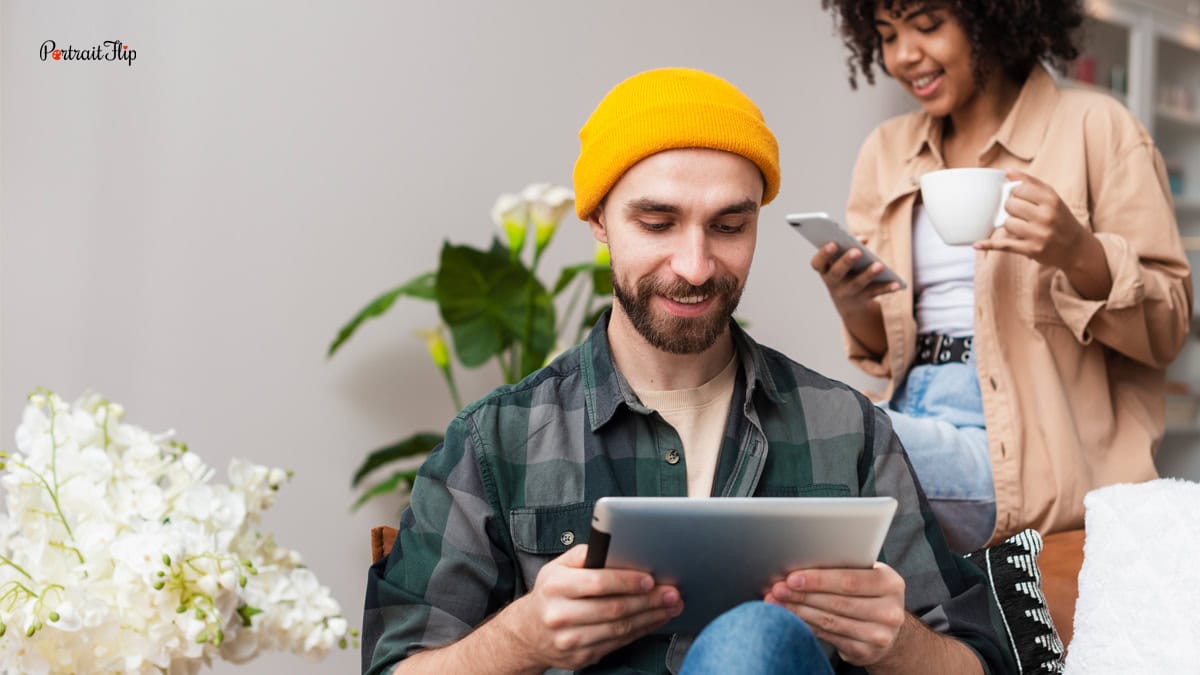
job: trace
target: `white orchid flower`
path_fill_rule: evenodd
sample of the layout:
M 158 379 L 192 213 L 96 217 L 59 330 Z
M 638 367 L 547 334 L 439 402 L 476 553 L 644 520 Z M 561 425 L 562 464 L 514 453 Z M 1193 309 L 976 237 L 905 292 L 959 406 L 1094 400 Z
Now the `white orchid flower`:
M 154 434 L 120 421 L 121 408 L 92 395 L 71 406 L 49 392 L 40 392 L 31 399 L 17 433 L 20 453 L 0 453 L 0 484 L 5 492 L 6 512 L 0 523 L 0 585 L 9 597 L 0 607 L 0 671 L 28 673 L 75 673 L 85 663 L 89 672 L 146 672 L 193 673 L 219 655 L 242 662 L 265 650 L 284 649 L 318 658 L 333 645 L 346 646 L 353 634 L 330 592 L 303 565 L 299 552 L 277 546 L 270 535 L 259 530 L 259 515 L 288 473 L 236 460 L 229 466 L 230 485 L 210 483 L 214 472 L 199 456 L 173 441 L 170 433 Z M 303 601 L 304 613 L 296 614 L 296 600 L 275 600 L 285 591 Z M 238 608 L 251 608 L 256 618 L 250 623 Z M 291 578 L 300 571 L 302 597 Z M 223 651 L 225 641 L 236 641 L 237 650 Z M 315 630 L 318 638 L 305 650 L 306 640 Z
M 514 258 L 518 256 L 524 244 L 528 227 L 528 202 L 518 195 L 506 193 L 500 195 L 493 206 L 491 214 L 493 222 L 504 232 L 508 241 L 510 251 Z
M 546 183 L 547 187 L 539 191 L 536 199 L 530 200 L 530 210 L 535 229 L 535 251 L 540 252 L 550 241 L 563 217 L 574 204 L 574 193 L 564 186 L 548 186 Z

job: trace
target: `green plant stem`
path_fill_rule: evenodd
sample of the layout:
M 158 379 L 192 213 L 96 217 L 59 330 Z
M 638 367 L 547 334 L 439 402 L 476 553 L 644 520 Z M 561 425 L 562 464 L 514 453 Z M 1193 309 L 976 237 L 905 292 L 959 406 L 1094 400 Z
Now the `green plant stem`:
M 594 288 L 593 292 L 589 292 L 585 303 L 584 310 L 578 324 L 577 331 L 575 336 L 574 343 L 577 344 L 582 340 L 585 332 L 590 327 L 584 326 L 584 321 L 591 313 L 592 304 L 595 297 Z
M 0 561 L 8 565 L 33 582 L 33 577 L 24 569 L 6 556 L 0 553 Z
M 66 518 L 61 508 L 56 490 L 52 488 L 48 481 L 39 473 L 24 463 L 17 463 L 18 466 L 30 472 L 43 486 L 47 491 L 51 498 L 55 508 L 57 516 L 64 526 L 69 537 L 73 540 L 73 533 Z
M 510 384 L 514 382 L 512 367 L 504 356 L 508 355 L 511 360 L 516 348 L 511 348 L 507 352 L 503 350 L 495 356 L 500 366 L 505 383 Z
M 80 564 L 84 564 L 85 560 L 80 550 L 75 547 L 64 544 L 60 542 L 55 542 L 53 541 L 48 544 L 52 547 L 67 551 L 74 553 Z
M 448 365 L 441 369 L 447 384 L 452 401 L 455 407 L 455 412 L 462 411 L 463 405 L 451 369 Z
M 520 344 L 520 366 L 517 376 L 521 379 L 542 364 L 531 363 L 532 349 L 530 343 L 532 339 L 533 325 L 535 285 L 536 281 L 531 279 L 526 296 L 526 312 Z
M 565 327 L 568 325 L 571 318 L 578 303 L 580 297 L 587 285 L 583 283 L 582 274 L 573 281 L 575 288 L 572 293 L 565 312 L 555 326 L 555 334 L 560 335 Z

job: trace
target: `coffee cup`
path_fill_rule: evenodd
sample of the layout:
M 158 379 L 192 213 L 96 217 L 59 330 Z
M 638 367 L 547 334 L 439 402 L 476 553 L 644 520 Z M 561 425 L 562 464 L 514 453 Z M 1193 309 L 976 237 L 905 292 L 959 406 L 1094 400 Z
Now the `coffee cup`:
M 920 177 L 920 188 L 924 207 L 937 233 L 949 245 L 968 245 L 988 237 L 996 227 L 1003 225 L 1007 217 L 1004 205 L 1012 191 L 1021 181 L 1006 181 L 1004 170 L 988 168 L 956 168 L 929 172 Z

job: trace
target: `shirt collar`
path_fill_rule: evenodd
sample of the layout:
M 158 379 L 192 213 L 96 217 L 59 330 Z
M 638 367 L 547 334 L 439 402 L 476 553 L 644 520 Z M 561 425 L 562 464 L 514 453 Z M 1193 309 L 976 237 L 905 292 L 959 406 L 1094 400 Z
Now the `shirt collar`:
M 1010 153 L 1020 159 L 1027 162 L 1033 159 L 1042 143 L 1051 118 L 1050 113 L 1057 104 L 1059 94 L 1054 80 L 1041 64 L 1034 66 L 1009 114 L 993 137 L 993 142 L 1001 145 Z M 990 149 L 990 143 L 985 150 Z
M 1049 123 L 1051 109 L 1056 105 L 1058 97 L 1057 85 L 1045 67 L 1039 64 L 1034 67 L 1019 93 L 1017 100 L 1001 125 L 981 154 L 986 154 L 993 144 L 999 144 L 1013 155 L 1026 162 L 1031 161 L 1039 148 Z M 943 128 L 943 118 L 922 113 L 917 134 L 913 138 L 913 143 L 908 149 L 907 159 L 913 160 L 927 148 L 936 155 L 940 147 Z
M 610 420 L 622 405 L 633 411 L 645 414 L 650 412 L 642 404 L 628 382 L 616 367 L 607 335 L 607 330 L 611 313 L 611 309 L 604 313 L 581 346 L 580 359 L 584 383 L 586 413 L 591 430 L 595 432 Z M 750 401 L 756 388 L 760 388 L 769 399 L 778 404 L 783 399 L 765 363 L 762 348 L 732 320 L 730 327 L 742 371 L 747 374 L 746 400 Z

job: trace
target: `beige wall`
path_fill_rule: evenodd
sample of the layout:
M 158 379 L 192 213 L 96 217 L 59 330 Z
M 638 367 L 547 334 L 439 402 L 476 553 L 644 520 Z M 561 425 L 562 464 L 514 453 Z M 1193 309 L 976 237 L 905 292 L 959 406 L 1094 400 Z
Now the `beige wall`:
M 891 82 L 853 94 L 846 83 L 843 49 L 816 1 L 766 0 L 751 3 L 681 0 L 402 2 L 55 2 L 4 0 L 0 43 L 2 182 L 0 215 L 0 447 L 9 448 L 26 392 L 43 385 L 71 398 L 91 388 L 125 404 L 128 421 L 153 429 L 175 428 L 194 450 L 219 468 L 236 456 L 296 470 L 267 521 L 283 543 L 298 548 L 358 624 L 370 525 L 396 522 L 392 509 L 382 503 L 351 516 L 350 472 L 367 450 L 423 428 L 442 429 L 453 410 L 413 331 L 436 322 L 433 307 L 408 302 L 362 332 L 331 362 L 323 354 L 339 325 L 373 295 L 432 266 L 442 239 L 483 244 L 493 234 L 488 213 L 494 197 L 538 179 L 569 184 L 578 127 L 608 87 L 638 70 L 667 65 L 695 66 L 726 76 L 758 102 L 781 140 L 784 179 L 780 197 L 763 212 L 758 257 L 740 313 L 761 340 L 828 374 L 864 384 L 842 357 L 835 313 L 807 262 L 812 248 L 782 222 L 788 210 L 842 211 L 854 152 L 870 127 L 908 105 Z M 81 46 L 119 38 L 139 51 L 135 64 L 40 62 L 37 49 L 46 38 Z M 358 654 L 336 654 L 322 665 L 274 657 L 240 670 L 220 665 L 215 672 L 354 672 Z M 583 224 L 568 222 L 552 248 L 554 264 L 590 257 L 592 243 Z M 477 397 L 496 381 L 491 370 L 465 382 L 465 396 Z

